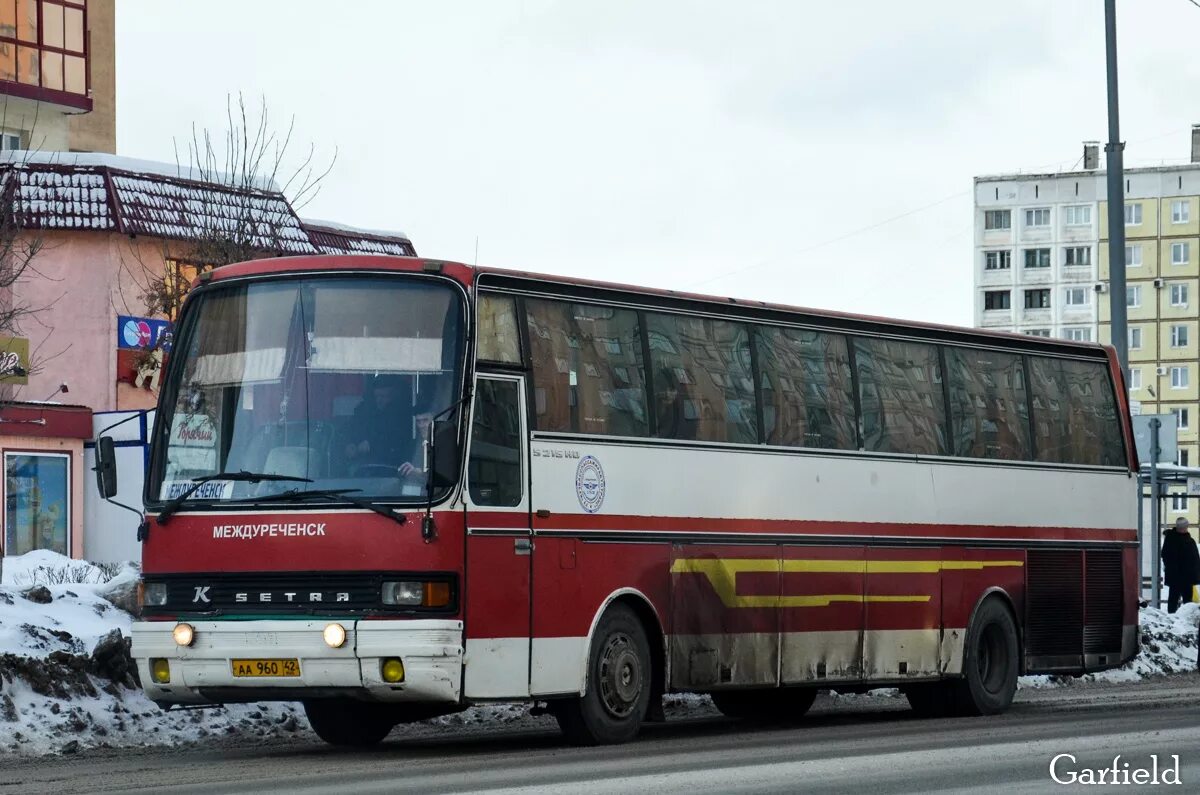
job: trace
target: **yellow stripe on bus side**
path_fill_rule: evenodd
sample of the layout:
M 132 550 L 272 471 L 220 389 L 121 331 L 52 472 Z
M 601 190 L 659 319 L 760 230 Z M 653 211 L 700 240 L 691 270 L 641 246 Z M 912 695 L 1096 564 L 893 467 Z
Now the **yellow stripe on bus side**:
M 1023 560 L 998 560 L 976 561 L 947 560 L 873 561 L 824 559 L 802 560 L 754 559 L 683 558 L 675 560 L 670 571 L 676 574 L 688 573 L 704 575 L 727 608 L 824 607 L 834 603 L 874 603 L 929 602 L 931 595 L 871 595 L 849 594 L 795 595 L 738 595 L 735 578 L 741 573 L 819 573 L 932 574 L 947 570 L 978 570 L 995 567 L 1022 567 Z

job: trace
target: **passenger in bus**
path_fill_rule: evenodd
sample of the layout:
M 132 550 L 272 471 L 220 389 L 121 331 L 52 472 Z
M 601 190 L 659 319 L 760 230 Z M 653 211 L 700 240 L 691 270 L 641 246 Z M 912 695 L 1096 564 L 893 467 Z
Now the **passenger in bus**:
M 427 480 L 426 457 L 426 443 L 430 437 L 433 413 L 432 408 L 427 400 L 418 402 L 414 419 L 415 440 L 406 459 L 399 465 L 398 472 L 401 479 L 407 484 L 415 484 L 423 487 Z
M 1176 521 L 1174 528 L 1166 533 L 1161 552 L 1165 581 L 1169 589 L 1168 604 L 1168 613 L 1175 613 L 1181 603 L 1191 602 L 1194 588 L 1200 581 L 1200 552 L 1188 529 L 1188 520 L 1184 517 L 1179 517 Z

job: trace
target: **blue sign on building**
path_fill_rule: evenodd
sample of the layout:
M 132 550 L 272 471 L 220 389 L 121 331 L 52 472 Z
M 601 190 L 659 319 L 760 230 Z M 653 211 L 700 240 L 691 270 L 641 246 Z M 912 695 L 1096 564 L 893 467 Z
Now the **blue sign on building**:
M 149 349 L 161 345 L 164 351 L 169 351 L 171 346 L 171 325 L 170 321 L 127 316 L 118 316 L 117 331 L 117 341 L 119 349 Z

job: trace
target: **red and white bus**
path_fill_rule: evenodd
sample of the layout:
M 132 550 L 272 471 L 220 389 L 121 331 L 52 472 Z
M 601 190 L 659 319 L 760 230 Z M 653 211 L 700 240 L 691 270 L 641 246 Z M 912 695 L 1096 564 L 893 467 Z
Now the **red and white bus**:
M 143 614 L 133 629 L 133 651 L 146 692 L 160 705 L 302 700 L 316 733 L 335 744 L 376 744 L 396 725 L 489 701 L 529 700 L 545 706 L 575 743 L 629 741 L 645 720 L 661 719 L 664 692 L 710 692 L 718 709 L 735 716 L 799 716 L 820 689 L 902 688 L 918 712 L 987 715 L 1009 706 L 1019 673 L 1080 673 L 1121 665 L 1138 650 L 1135 464 L 1124 382 L 1110 348 L 403 258 L 353 256 L 273 259 L 223 267 L 198 282 L 181 316 L 154 429 L 143 532 Z

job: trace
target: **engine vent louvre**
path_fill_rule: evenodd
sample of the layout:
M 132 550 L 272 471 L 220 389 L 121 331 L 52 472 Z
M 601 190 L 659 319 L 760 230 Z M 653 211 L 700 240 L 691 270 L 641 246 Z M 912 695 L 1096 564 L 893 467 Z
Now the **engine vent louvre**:
M 1083 550 L 1030 550 L 1027 556 L 1027 583 L 1026 654 L 1032 656 L 1079 655 L 1083 649 L 1084 619 Z
M 1119 653 L 1122 645 L 1122 613 L 1123 601 L 1122 552 L 1106 551 L 1087 551 L 1085 560 L 1086 584 L 1086 617 L 1084 631 L 1084 653 Z

